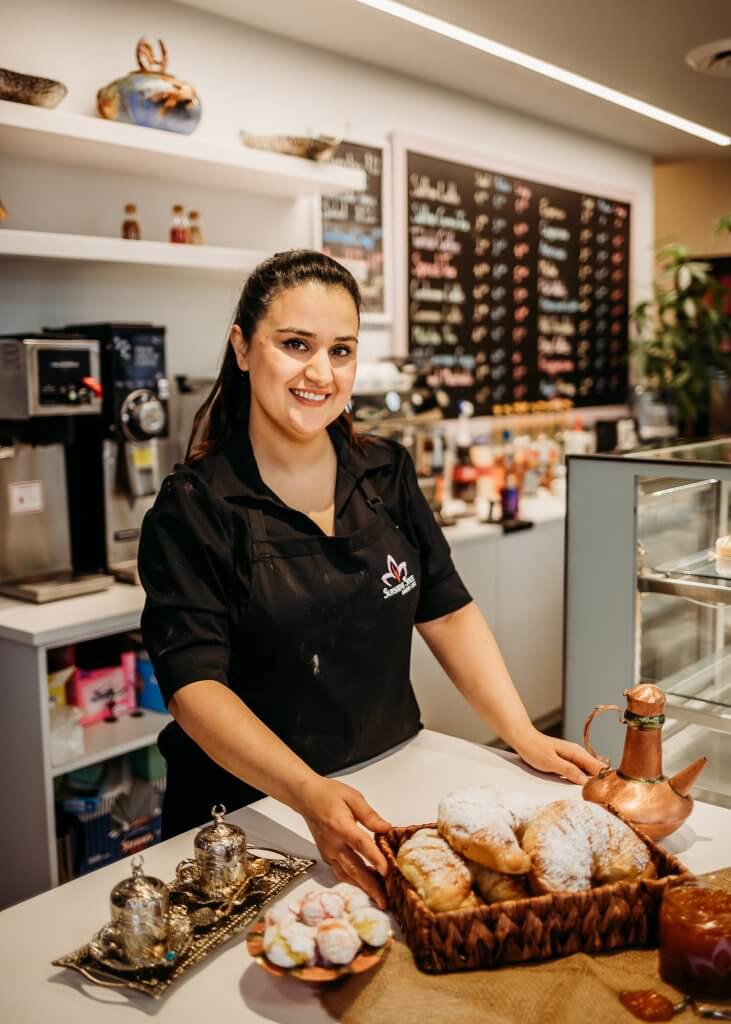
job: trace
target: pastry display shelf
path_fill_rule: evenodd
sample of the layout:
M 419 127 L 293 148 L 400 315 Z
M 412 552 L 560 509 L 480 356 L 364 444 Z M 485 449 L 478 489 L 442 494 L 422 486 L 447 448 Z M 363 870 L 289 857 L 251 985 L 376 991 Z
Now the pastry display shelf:
M 638 575 L 638 588 L 640 592 L 666 594 L 715 605 L 731 605 L 731 578 L 722 576 L 716 571 L 714 558 L 708 550 L 651 568 L 643 569 Z
M 718 652 L 714 652 L 687 667 L 656 681 L 667 696 L 666 718 L 701 725 L 710 730 L 731 734 L 731 649 L 725 648 Z
M 142 176 L 215 187 L 220 187 L 290 199 L 306 196 L 364 190 L 366 184 L 364 172 L 240 146 L 225 147 L 177 133 L 114 122 L 100 118 L 51 110 L 0 100 L 0 149 L 6 154 Z
M 121 264 L 137 264 L 199 270 L 249 272 L 269 253 L 262 251 L 220 247 L 174 244 L 167 242 L 129 240 L 119 238 L 53 233 L 25 230 L 1 229 L 0 234 L 0 256 L 88 262 L 101 262 Z
M 116 722 L 99 722 L 84 728 L 84 754 L 52 766 L 51 775 L 56 777 L 154 744 L 160 731 L 171 719 L 170 715 L 141 708 L 142 714 L 139 718 L 128 715 L 121 716 Z

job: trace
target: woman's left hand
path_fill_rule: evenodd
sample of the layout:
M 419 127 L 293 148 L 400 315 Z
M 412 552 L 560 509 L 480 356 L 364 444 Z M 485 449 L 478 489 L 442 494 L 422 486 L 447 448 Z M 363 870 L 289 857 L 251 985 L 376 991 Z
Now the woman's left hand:
M 581 745 L 562 739 L 548 736 L 534 729 L 525 741 L 516 746 L 516 751 L 523 760 L 532 767 L 538 770 L 557 774 L 569 781 L 581 785 L 590 777 L 597 774 L 606 764 L 590 754 Z

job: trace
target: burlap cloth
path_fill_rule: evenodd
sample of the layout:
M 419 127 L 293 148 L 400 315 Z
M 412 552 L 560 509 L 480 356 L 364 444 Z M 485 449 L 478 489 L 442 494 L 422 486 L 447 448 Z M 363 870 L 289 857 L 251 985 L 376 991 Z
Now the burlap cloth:
M 637 1020 L 619 1003 L 618 994 L 623 990 L 653 989 L 679 1003 L 681 994 L 659 978 L 657 949 L 635 949 L 594 956 L 579 954 L 556 960 L 490 970 L 431 975 L 419 971 L 401 937 L 395 939 L 381 965 L 360 976 L 350 976 L 321 990 L 322 1003 L 331 1017 L 343 1024 L 534 1024 L 628 1024 Z M 676 1022 L 700 1021 L 690 1007 L 672 1018 Z M 731 867 L 723 873 L 731 885 Z

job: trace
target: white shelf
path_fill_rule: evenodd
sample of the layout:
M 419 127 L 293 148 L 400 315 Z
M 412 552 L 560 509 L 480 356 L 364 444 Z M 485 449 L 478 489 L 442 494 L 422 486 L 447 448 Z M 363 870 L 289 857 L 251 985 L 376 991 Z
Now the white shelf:
M 196 137 L 109 121 L 99 118 L 44 109 L 0 99 L 0 150 L 7 155 L 18 155 L 38 159 L 213 187 L 221 187 L 285 198 L 365 190 L 365 172 L 254 149 L 228 147 L 197 141 Z
M 0 228 L 0 257 L 12 257 L 126 264 L 139 264 L 203 270 L 249 272 L 270 253 L 264 251 L 180 244 L 165 242 L 127 240 L 119 238 L 51 233 Z
M 52 765 L 51 774 L 55 777 L 153 744 L 164 725 L 172 720 L 168 714 L 143 709 L 142 717 L 121 716 L 115 723 L 101 722 L 84 728 L 84 754 L 57 765 Z
M 37 604 L 0 597 L 0 638 L 32 647 L 52 647 L 117 634 L 140 628 L 140 615 L 146 598 L 142 586 L 116 583 L 110 588 L 102 592 L 64 599 L 43 604 Z

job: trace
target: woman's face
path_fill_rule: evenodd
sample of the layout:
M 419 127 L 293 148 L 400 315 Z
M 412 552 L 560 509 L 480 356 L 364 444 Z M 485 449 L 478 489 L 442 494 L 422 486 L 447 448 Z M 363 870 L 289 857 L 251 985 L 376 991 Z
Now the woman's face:
M 345 288 L 325 286 L 317 282 L 309 282 L 280 292 L 274 297 L 265 315 L 259 322 L 250 343 L 246 342 L 237 326 L 232 327 L 231 339 L 240 369 L 249 371 L 251 387 L 251 416 L 259 426 L 267 426 L 301 441 L 309 439 L 322 431 L 342 413 L 350 399 L 356 368 L 357 335 L 359 326 L 358 313 L 353 299 Z

